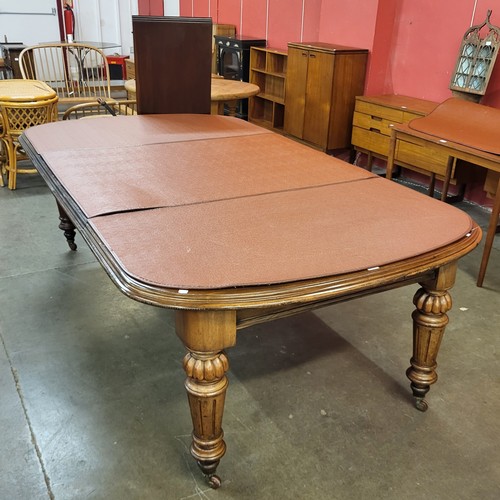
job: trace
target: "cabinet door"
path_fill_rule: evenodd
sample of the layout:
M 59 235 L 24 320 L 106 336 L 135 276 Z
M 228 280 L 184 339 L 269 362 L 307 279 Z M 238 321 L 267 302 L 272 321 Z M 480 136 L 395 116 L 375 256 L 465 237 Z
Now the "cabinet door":
M 306 94 L 307 70 L 309 55 L 309 51 L 296 48 L 289 48 L 288 57 L 288 65 L 286 83 L 285 102 L 285 121 L 284 128 L 285 132 L 299 138 L 303 137 Z
M 332 54 L 310 50 L 308 56 L 307 80 L 306 91 L 304 121 L 304 125 L 302 138 L 323 148 L 327 148 L 330 116 L 333 77 L 335 56 Z

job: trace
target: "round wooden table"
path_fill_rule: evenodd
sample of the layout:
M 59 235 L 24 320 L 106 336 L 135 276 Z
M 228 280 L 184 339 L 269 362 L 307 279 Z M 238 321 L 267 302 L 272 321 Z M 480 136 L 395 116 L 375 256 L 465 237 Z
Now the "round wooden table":
M 6 156 L 2 161 L 2 169 L 0 177 L 0 186 L 4 185 L 3 176 L 5 168 L 8 174 L 8 189 L 15 189 L 17 173 L 33 173 L 37 171 L 32 168 L 17 168 L 17 157 L 24 158 L 18 140 L 19 136 L 29 127 L 50 122 L 57 120 L 57 106 L 58 98 L 55 91 L 45 83 L 37 80 L 19 79 L 0 80 L 0 137 L 2 154 Z
M 211 86 L 211 114 L 224 114 L 224 103 L 229 107 L 229 116 L 235 116 L 238 100 L 250 97 L 259 93 L 260 89 L 257 85 L 237 80 L 232 80 L 214 77 L 212 77 Z M 127 91 L 129 99 L 135 99 L 136 93 L 136 84 L 135 79 L 125 81 L 124 87 Z

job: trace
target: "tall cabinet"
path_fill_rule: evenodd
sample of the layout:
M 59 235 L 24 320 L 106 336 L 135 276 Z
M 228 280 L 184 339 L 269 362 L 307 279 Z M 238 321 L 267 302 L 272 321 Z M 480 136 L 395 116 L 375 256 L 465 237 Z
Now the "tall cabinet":
M 314 43 L 288 43 L 288 63 L 286 83 L 284 129 L 285 133 L 298 138 L 325 151 L 350 147 L 352 120 L 356 95 L 363 95 L 368 50 L 331 44 L 318 42 Z

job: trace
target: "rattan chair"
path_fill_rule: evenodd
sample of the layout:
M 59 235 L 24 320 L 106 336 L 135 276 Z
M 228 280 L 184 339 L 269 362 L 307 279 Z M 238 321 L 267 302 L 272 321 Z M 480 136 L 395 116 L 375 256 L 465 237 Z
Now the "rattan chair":
M 29 127 L 50 122 L 57 120 L 57 107 L 58 97 L 54 96 L 48 99 L 18 102 L 12 101 L 0 101 L 0 139 L 2 146 L 3 153 L 1 169 L 2 179 L 0 184 L 4 185 L 3 176 L 5 171 L 8 176 L 8 185 L 9 189 L 16 189 L 17 173 L 34 173 L 37 171 L 33 168 L 18 168 L 18 160 L 27 159 L 18 141 L 19 136 Z
M 95 102 L 98 97 L 111 102 L 111 92 L 109 67 L 105 54 L 100 50 L 87 44 L 77 43 L 61 43 L 42 44 L 25 48 L 20 54 L 19 61 L 22 77 L 28 79 L 35 79 L 43 81 L 55 90 L 59 99 L 59 111 L 61 115 L 70 107 L 78 103 Z

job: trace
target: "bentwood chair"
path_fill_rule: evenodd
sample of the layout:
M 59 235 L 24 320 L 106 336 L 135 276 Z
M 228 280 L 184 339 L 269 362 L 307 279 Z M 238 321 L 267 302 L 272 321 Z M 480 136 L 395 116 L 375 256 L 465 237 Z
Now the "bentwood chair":
M 35 79 L 43 81 L 53 88 L 59 99 L 59 111 L 61 115 L 70 107 L 76 104 L 94 102 L 99 98 L 112 102 L 111 93 L 109 66 L 105 55 L 101 50 L 89 45 L 80 43 L 61 43 L 54 43 L 42 44 L 25 48 L 20 54 L 19 61 L 22 76 L 26 79 Z
M 98 99 L 98 101 L 94 103 L 83 103 L 72 106 L 66 110 L 62 116 L 62 120 L 88 118 L 122 115 L 136 115 L 136 100 L 118 100 L 114 101 Z

